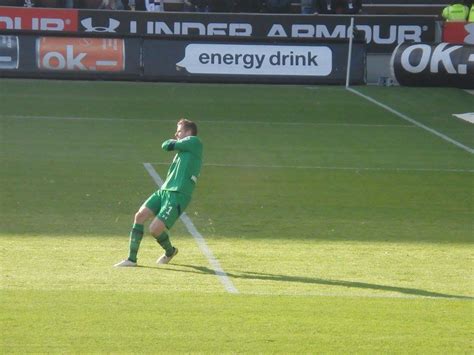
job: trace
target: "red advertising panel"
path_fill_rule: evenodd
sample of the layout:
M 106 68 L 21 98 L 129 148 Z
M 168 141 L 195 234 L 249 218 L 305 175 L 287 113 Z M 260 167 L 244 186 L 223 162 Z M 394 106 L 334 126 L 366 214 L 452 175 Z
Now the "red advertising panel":
M 0 7 L 0 29 L 17 30 L 51 31 L 64 31 L 77 32 L 78 28 L 78 11 L 73 9 L 64 10 L 60 9 L 32 8 L 10 7 Z
M 36 41 L 37 66 L 39 70 L 58 71 L 87 71 L 110 72 L 121 72 L 125 70 L 125 47 L 123 39 L 87 38 L 39 37 Z
M 474 22 L 445 22 L 443 25 L 443 42 L 451 43 L 456 44 L 474 44 Z

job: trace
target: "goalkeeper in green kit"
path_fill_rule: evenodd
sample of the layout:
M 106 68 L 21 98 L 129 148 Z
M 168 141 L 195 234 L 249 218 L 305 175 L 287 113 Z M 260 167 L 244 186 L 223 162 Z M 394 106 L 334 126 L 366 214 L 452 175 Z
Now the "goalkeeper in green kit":
M 137 254 L 144 232 L 144 223 L 153 217 L 149 227 L 150 232 L 165 252 L 157 261 L 157 264 L 168 264 L 174 256 L 178 253 L 178 249 L 172 245 L 167 231 L 171 228 L 190 202 L 193 191 L 200 173 L 202 162 L 202 142 L 197 136 L 197 125 L 190 120 L 182 119 L 177 122 L 177 131 L 174 139 L 166 140 L 162 145 L 162 149 L 166 151 L 178 151 L 168 171 L 166 179 L 161 188 L 150 196 L 143 204 L 135 215 L 134 222 L 130 235 L 129 257 L 113 266 L 118 267 L 130 267 L 137 266 Z

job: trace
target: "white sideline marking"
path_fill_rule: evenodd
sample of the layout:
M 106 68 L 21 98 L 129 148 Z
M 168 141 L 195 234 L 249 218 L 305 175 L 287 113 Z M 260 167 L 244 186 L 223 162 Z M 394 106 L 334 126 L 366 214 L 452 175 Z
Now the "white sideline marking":
M 411 123 L 437 136 L 450 143 L 455 145 L 460 148 L 472 154 L 474 153 L 474 149 L 463 144 L 435 130 L 409 117 L 402 113 L 401 113 L 394 109 L 368 96 L 363 94 L 356 90 L 352 88 L 348 87 L 347 90 L 375 104 L 380 107 L 381 107 L 390 112 Z
M 247 168 L 281 169 L 304 169 L 327 170 L 337 170 L 360 171 L 397 171 L 402 172 L 406 171 L 431 172 L 451 172 L 474 173 L 474 169 L 447 169 L 425 168 L 388 168 L 366 167 L 342 167 L 320 166 L 311 166 L 273 165 L 244 164 L 227 164 L 211 163 L 207 163 L 203 166 L 218 167 Z M 152 162 L 152 164 L 159 165 L 169 165 L 169 162 Z
M 474 112 L 468 112 L 470 113 L 454 114 L 452 115 L 456 117 L 463 120 L 472 124 L 474 124 Z
M 189 233 L 193 236 L 197 243 L 202 253 L 206 256 L 215 273 L 219 278 L 219 279 L 224 286 L 227 292 L 237 294 L 239 292 L 234 285 L 222 268 L 219 262 L 210 249 L 207 245 L 203 236 L 201 235 L 185 212 L 179 217 L 186 227 Z M 150 163 L 143 163 L 144 167 L 155 182 L 160 188 L 163 183 L 163 181 L 159 175 Z
M 337 126 L 346 127 L 372 127 L 415 128 L 413 125 L 391 124 L 379 124 L 335 123 L 328 122 L 324 123 L 304 122 L 275 122 L 261 121 L 217 120 L 200 120 L 199 123 L 222 124 L 253 125 L 285 126 L 332 126 L 339 127 Z M 133 122 L 155 122 L 159 123 L 168 122 L 176 123 L 176 119 L 162 119 L 132 118 L 134 117 L 126 118 L 88 117 L 81 117 L 67 116 L 63 117 L 59 116 L 50 116 L 18 115 L 0 115 L 0 118 L 27 119 L 61 120 L 72 121 L 80 121 L 84 120 L 101 121 Z

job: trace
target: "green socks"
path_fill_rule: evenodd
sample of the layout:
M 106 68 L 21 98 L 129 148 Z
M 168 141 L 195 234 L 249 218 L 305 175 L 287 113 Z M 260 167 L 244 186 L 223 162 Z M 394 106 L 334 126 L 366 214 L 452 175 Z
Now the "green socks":
M 134 224 L 130 233 L 130 238 L 129 253 L 128 260 L 132 261 L 133 262 L 137 262 L 137 255 L 141 241 L 143 237 L 144 231 L 144 225 L 140 224 Z
M 170 256 L 173 254 L 174 250 L 174 248 L 171 243 L 169 239 L 169 235 L 165 231 L 157 237 L 155 237 L 156 240 L 165 251 L 166 256 Z
M 134 224 L 130 233 L 130 237 L 129 252 L 128 260 L 133 262 L 137 262 L 137 254 L 143 237 L 144 231 L 144 224 Z M 167 232 L 164 232 L 155 238 L 162 248 L 165 250 L 166 256 L 170 256 L 174 253 L 174 248 L 171 243 Z

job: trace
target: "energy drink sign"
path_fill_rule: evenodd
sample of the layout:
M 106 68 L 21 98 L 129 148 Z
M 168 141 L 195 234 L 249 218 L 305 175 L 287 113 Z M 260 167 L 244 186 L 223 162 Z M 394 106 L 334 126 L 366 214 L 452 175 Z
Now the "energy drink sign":
M 176 64 L 177 68 L 183 69 L 192 74 L 248 75 L 307 76 L 327 76 L 331 73 L 332 65 L 332 52 L 328 47 L 324 46 L 315 47 L 290 45 L 286 46 L 270 45 L 238 45 L 216 44 L 190 44 L 185 47 L 185 57 Z
M 334 43 L 325 45 L 286 43 L 288 44 L 244 43 L 227 43 L 177 41 L 145 40 L 143 47 L 144 73 L 146 77 L 172 80 L 201 81 L 249 82 L 298 83 L 344 83 L 346 78 L 348 49 L 347 45 Z M 351 62 L 351 83 L 365 83 L 365 65 L 366 53 L 364 44 L 354 44 Z
M 19 41 L 17 36 L 0 35 L 0 70 L 13 70 L 18 69 L 19 65 Z

